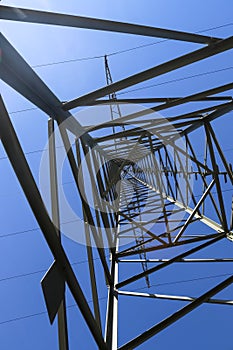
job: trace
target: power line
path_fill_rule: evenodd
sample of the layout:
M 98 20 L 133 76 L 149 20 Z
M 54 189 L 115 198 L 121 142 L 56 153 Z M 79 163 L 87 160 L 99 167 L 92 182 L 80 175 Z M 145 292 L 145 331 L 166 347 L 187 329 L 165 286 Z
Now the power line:
M 25 152 L 23 153 L 26 155 L 28 155 L 38 153 L 48 152 L 49 150 L 45 148 L 46 149 L 39 149 L 31 151 Z M 54 148 L 59 149 L 64 149 L 66 148 L 62 145 L 63 146 L 57 146 Z M 0 157 L 0 160 L 5 160 L 9 158 L 6 156 L 2 156 L 4 157 Z
M 39 110 L 39 108 L 35 107 L 31 107 L 33 108 L 29 108 L 16 111 L 11 112 L 8 114 L 14 114 L 24 112 L 35 110 Z
M 209 31 L 213 30 L 218 29 L 229 26 L 232 26 L 233 24 L 232 22 L 218 26 L 213 27 L 203 30 L 197 31 L 196 33 L 208 32 Z
M 23 320 L 28 318 L 32 318 L 36 316 L 39 316 L 47 314 L 47 311 L 41 311 L 43 312 L 39 312 L 23 316 L 16 317 L 8 320 L 2 321 L 1 320 L 0 325 L 6 324 L 9 323 Z M 71 304 L 66 307 L 66 309 L 69 309 L 74 307 L 78 305 L 76 304 Z M 99 301 L 108 299 L 106 298 L 108 297 L 102 297 L 98 298 Z M 88 301 L 86 302 L 89 304 L 93 302 L 93 300 L 91 299 Z
M 92 56 L 66 60 L 48 63 L 36 65 L 32 66 L 32 68 L 37 68 L 51 66 L 60 64 L 76 62 L 93 60 L 103 58 L 107 55 L 100 55 L 98 56 Z M 165 39 L 163 40 L 157 41 L 153 43 L 140 45 L 138 46 L 122 50 L 120 50 L 107 54 L 108 57 L 124 53 L 151 46 L 159 44 L 163 42 L 169 41 L 169 39 Z
M 14 279 L 26 277 L 34 275 L 41 273 L 45 273 L 48 269 L 40 269 L 42 270 L 31 271 L 33 272 L 26 273 L 15 275 L 0 279 L 0 282 L 3 282 L 8 281 Z M 86 263 L 88 263 L 88 262 L 87 258 L 86 260 L 83 260 L 71 263 L 72 266 L 78 265 Z M 93 261 L 100 260 L 100 258 L 98 257 L 94 258 L 93 257 Z M 107 258 L 110 255 L 106 255 Z
M 101 59 L 105 57 L 105 55 L 96 55 L 98 56 L 93 56 L 83 57 L 75 59 L 64 60 L 62 61 L 53 62 L 42 64 L 40 64 L 32 66 L 32 68 L 38 68 L 56 65 L 61 64 L 76 62 L 86 61 L 98 59 Z M 135 46 L 127 49 L 115 51 L 108 54 L 107 55 L 108 57 L 117 55 L 136 50 L 152 46 L 163 43 L 169 41 L 173 40 L 171 39 L 164 39 L 152 43 Z M 201 33 L 206 32 L 217 29 L 233 25 L 233 23 L 229 23 L 222 25 L 202 30 L 194 32 L 195 33 Z
M 229 274 L 222 274 L 210 276 L 202 277 L 193 279 L 177 281 L 170 282 L 157 284 L 152 284 L 151 287 L 155 287 L 166 285 L 172 285 L 182 283 L 191 282 L 199 280 L 207 280 L 213 278 L 217 278 L 225 276 L 229 276 L 233 274 L 231 273 L 227 273 Z M 23 320 L 30 318 L 47 314 L 47 311 L 43 311 L 39 312 L 17 317 L 3 321 L 0 322 L 0 325 Z M 74 307 L 78 305 L 76 303 L 74 304 L 69 305 L 65 308 L 69 309 Z M 135 292 L 139 290 L 148 289 L 147 285 L 146 287 L 144 287 L 138 288 L 134 290 Z M 98 298 L 99 301 L 108 299 L 106 298 L 108 297 L 102 297 Z M 93 302 L 93 300 L 91 299 L 88 301 L 86 302 L 89 304 Z
M 181 283 L 185 283 L 197 281 L 202 280 L 206 280 L 214 278 L 224 277 L 225 276 L 229 276 L 233 274 L 231 273 L 226 273 L 224 274 L 214 275 L 202 277 L 190 279 L 185 280 L 181 280 L 177 281 L 167 282 L 156 284 L 152 284 L 151 287 L 158 287 L 168 285 L 173 285 Z M 141 289 L 147 289 L 148 287 L 146 286 L 144 287 L 138 288 L 133 291 L 143 290 Z
M 41 231 L 40 230 L 39 226 L 38 228 L 34 228 L 26 230 L 18 231 L 6 234 L 0 235 L 0 239 L 3 238 L 10 236 L 13 236 L 25 233 L 37 231 Z M 84 218 L 78 218 L 78 219 L 66 221 L 65 222 L 61 222 L 61 225 L 64 225 L 75 222 L 84 221 Z M 96 218 L 96 215 L 94 215 L 93 218 Z M 73 180 L 72 182 L 74 182 Z
M 205 72 L 193 75 L 191 75 L 183 77 L 176 79 L 170 80 L 155 84 L 139 88 L 135 89 L 131 89 L 126 91 L 117 93 L 117 95 L 121 95 L 136 91 L 145 89 L 157 86 L 164 85 L 177 82 L 180 81 L 197 77 L 207 75 L 216 73 L 233 69 L 233 66 L 229 66 L 218 70 L 208 71 L 210 72 Z M 34 110 L 39 110 L 39 108 L 35 107 L 34 108 L 30 108 L 9 112 L 10 115 L 19 113 L 26 112 Z
M 65 60 L 61 61 L 42 64 L 32 66 L 32 68 L 36 68 L 41 67 L 55 65 L 65 63 L 80 61 L 96 59 L 103 58 L 106 56 L 104 55 L 100 55 L 98 56 L 86 57 L 74 59 Z M 111 56 L 142 48 L 151 46 L 162 43 L 163 42 L 171 40 L 169 39 L 165 39 L 163 40 L 157 41 L 153 43 L 141 45 L 123 50 L 119 50 L 108 54 L 107 56 Z M 209 31 L 233 25 L 233 23 L 229 23 L 222 25 L 195 32 L 194 33 L 208 32 Z M 218 72 L 229 69 L 232 69 L 233 67 L 229 67 L 224 69 L 200 74 L 188 77 L 181 78 L 181 80 L 203 75 Z M 11 112 L 8 114 L 13 114 L 30 111 L 39 109 L 36 107 L 31 107 L 33 108 L 29 108 Z M 180 80 L 174 80 L 158 84 L 158 85 L 170 83 L 173 82 L 178 81 Z M 123 92 L 124 93 L 118 93 L 118 95 L 128 93 L 128 92 Z M 137 90 L 130 90 L 129 92 L 136 91 Z M 148 88 L 150 87 L 146 87 L 144 88 Z
M 224 71 L 233 69 L 233 66 L 229 66 L 231 67 L 228 67 L 217 70 L 206 72 L 200 73 L 193 75 L 188 76 L 175 79 L 159 83 L 154 84 L 147 86 L 134 89 L 131 89 L 124 92 L 120 92 L 116 95 L 120 96 L 119 95 L 127 94 L 131 92 L 140 91 L 138 90 L 143 90 L 154 87 L 168 84 L 173 83 L 198 77 L 212 74 Z

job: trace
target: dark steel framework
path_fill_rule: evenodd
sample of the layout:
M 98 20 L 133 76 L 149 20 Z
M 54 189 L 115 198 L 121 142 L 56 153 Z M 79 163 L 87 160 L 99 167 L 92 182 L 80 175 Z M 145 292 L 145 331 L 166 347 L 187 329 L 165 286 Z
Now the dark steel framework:
M 61 350 L 69 349 L 65 299 L 65 285 L 69 288 L 99 349 L 104 350 L 119 350 L 134 349 L 185 315 L 204 303 L 232 305 L 233 301 L 212 298 L 233 282 L 233 275 L 198 297 L 142 293 L 129 291 L 131 283 L 145 278 L 148 287 L 150 275 L 174 264 L 230 262 L 232 258 L 187 258 L 191 255 L 224 239 L 233 237 L 232 222 L 222 191 L 222 182 L 227 181 L 233 184 L 232 168 L 222 150 L 214 130 L 213 121 L 233 110 L 232 96 L 222 95 L 233 88 L 233 82 L 185 97 L 117 99 L 116 92 L 139 83 L 231 49 L 233 45 L 233 36 L 225 39 L 138 25 L 53 13 L 16 8 L 1 5 L 0 10 L 0 19 L 117 32 L 191 42 L 204 45 L 202 48 L 119 81 L 113 83 L 106 57 L 105 61 L 107 82 L 106 86 L 63 104 L 44 83 L 4 36 L 0 33 L 0 45 L 2 52 L 0 75 L 2 80 L 48 115 L 48 124 L 51 188 L 52 217 L 48 213 L 2 99 L 0 101 L 0 139 L 54 258 L 54 262 L 41 283 L 51 323 L 58 314 L 59 345 Z M 82 204 L 84 223 L 93 305 L 92 311 L 80 286 L 79 281 L 62 246 L 59 224 L 59 212 L 55 141 L 53 137 L 54 123 L 58 124 L 78 193 L 78 197 Z M 184 301 L 188 304 L 122 346 L 118 344 L 118 296 L 124 296 Z M 70 110 L 80 106 L 101 105 L 111 105 L 112 120 L 97 126 L 82 126 L 72 115 Z M 108 295 L 105 331 L 101 322 L 97 283 L 91 242 L 95 242 L 105 277 Z M 180 115 L 173 115 L 165 119 L 155 113 L 177 106 L 189 106 L 188 102 L 212 101 L 213 105 Z M 78 173 L 83 155 L 85 157 L 94 191 L 95 212 L 90 208 L 82 174 L 78 179 Z M 182 248 L 181 252 L 170 259 L 149 259 L 147 253 L 174 248 L 178 246 Z M 139 112 L 123 115 L 120 108 L 123 103 L 146 103 L 155 105 Z M 142 271 L 120 280 L 118 268 L 133 263 L 141 266 Z M 204 156 L 199 157 L 200 145 L 192 143 L 192 133 L 199 128 L 203 133 Z M 67 131 L 73 132 L 76 138 L 75 149 L 71 147 Z M 206 226 L 209 231 L 205 234 L 193 234 Z M 117 184 L 121 181 L 120 193 L 116 202 Z M 125 239 L 131 239 L 127 247 L 119 244 Z M 184 140 L 185 148 L 180 147 L 178 141 L 180 137 Z M 108 249 L 103 249 L 103 239 L 108 241 Z M 181 176 L 185 185 L 185 190 L 179 185 Z M 117 119 L 113 116 L 114 107 L 117 112 Z M 95 136 L 97 130 L 102 130 L 101 135 Z M 215 219 L 210 218 L 210 207 Z M 196 200 L 196 191 L 202 195 Z M 182 219 L 175 219 L 182 213 Z M 100 172 L 98 164 L 103 164 Z M 55 290 L 54 285 L 61 286 Z M 107 253 L 111 258 L 109 263 Z

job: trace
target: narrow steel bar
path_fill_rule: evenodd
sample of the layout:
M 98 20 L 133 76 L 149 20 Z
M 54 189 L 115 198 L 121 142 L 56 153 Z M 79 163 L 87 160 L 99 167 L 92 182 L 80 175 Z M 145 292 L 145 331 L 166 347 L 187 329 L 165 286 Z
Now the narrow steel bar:
M 115 247 L 112 251 L 111 256 L 111 274 L 113 283 L 108 287 L 108 299 L 106 315 L 105 338 L 106 342 L 110 350 L 117 350 L 118 344 L 118 296 L 115 291 L 115 287 L 118 282 L 118 274 L 119 272 L 118 261 L 116 257 L 117 251 L 118 253 L 119 240 L 118 236 L 120 228 L 120 224 L 118 224 L 117 229 L 115 240 Z
M 205 199 L 211 190 L 214 184 L 215 184 L 215 180 L 213 179 L 196 205 L 191 214 L 186 221 L 181 229 L 177 235 L 174 240 L 174 243 L 176 243 L 179 239 L 186 229 L 187 227 L 195 216 L 195 215 Z
M 223 85 L 213 88 L 196 93 L 183 97 L 179 99 L 170 101 L 144 110 L 122 117 L 120 121 L 128 121 L 135 118 L 136 117 L 141 117 L 149 114 L 167 109 L 178 106 L 185 103 L 190 102 L 196 101 L 198 99 L 204 98 L 207 96 L 213 95 L 214 94 L 219 93 L 233 89 L 233 83 L 230 83 Z M 230 103 L 232 103 L 232 101 L 222 104 L 224 108 L 224 104 L 226 106 Z M 221 108 L 221 104 L 219 107 Z
M 48 122 L 49 151 L 50 177 L 51 204 L 52 210 L 52 220 L 54 224 L 57 229 L 57 234 L 61 242 L 60 227 L 59 202 L 58 193 L 57 172 L 56 153 L 55 144 L 54 123 L 54 119 L 49 119 Z M 69 348 L 67 323 L 66 306 L 65 293 L 64 298 L 59 308 L 58 313 L 58 326 L 59 348 L 61 350 L 68 350 Z
M 162 185 L 162 179 L 161 174 L 158 170 L 158 166 L 156 158 L 154 154 L 152 140 L 151 136 L 149 136 L 150 146 L 152 156 L 152 160 L 154 168 L 154 174 L 156 179 L 160 197 L 162 205 L 162 208 L 166 224 L 167 233 L 168 237 L 168 240 L 170 244 L 172 243 L 169 228 L 169 221 L 167 215 L 165 204 L 165 201 L 163 196 Z
M 81 192 L 79 183 L 78 174 L 78 170 L 77 165 L 69 139 L 65 126 L 61 123 L 60 125 L 59 123 L 59 128 L 63 143 L 65 147 L 69 162 L 74 179 L 75 183 L 77 187 L 77 191 L 79 192 L 81 200 L 91 228 L 93 237 L 99 254 L 100 260 L 102 264 L 105 274 L 109 281 L 110 283 L 111 278 L 106 260 L 106 258 L 102 248 L 100 248 L 101 246 L 101 241 L 98 235 L 92 215 L 91 211 L 87 203 L 84 199 Z
M 95 212 L 100 211 L 100 216 L 104 224 L 106 235 L 108 240 L 109 248 L 111 248 L 113 243 L 112 238 L 110 235 L 109 228 L 111 227 L 107 213 L 108 211 L 107 205 L 104 206 L 104 201 L 101 200 L 99 195 L 96 192 L 96 187 L 95 174 L 99 172 L 98 171 L 96 167 L 96 163 L 94 159 L 95 158 L 93 154 L 92 155 L 92 157 L 94 165 L 94 173 L 93 171 L 91 163 L 91 159 L 90 154 L 94 152 L 91 152 L 90 147 L 88 150 L 88 148 L 85 144 L 81 142 L 83 151 L 84 153 L 86 163 L 89 171 L 89 175 L 91 180 L 92 191 L 95 202 L 96 200 L 97 208 L 95 208 Z M 101 244 L 102 242 L 101 248 L 105 247 L 104 246 L 103 243 L 103 239 L 101 229 L 99 229 L 99 235 Z M 101 186 L 99 189 L 101 194 Z M 100 185 L 99 181 L 97 184 Z
M 218 199 L 220 207 L 221 215 L 221 222 L 222 226 L 226 233 L 228 233 L 228 225 L 227 221 L 226 214 L 223 197 L 222 193 L 221 186 L 219 179 L 219 174 L 218 176 L 219 169 L 216 160 L 214 152 L 213 144 L 212 143 L 211 136 L 209 132 L 209 123 L 205 123 L 204 125 L 206 133 L 207 140 L 210 157 L 213 169 L 213 179 L 215 179 L 216 189 L 217 189 Z
M 98 324 L 100 329 L 102 328 L 101 325 L 101 320 L 99 304 L 98 292 L 97 287 L 95 269 L 94 263 L 93 254 L 91 243 L 91 239 L 89 226 L 85 224 L 88 220 L 86 213 L 83 206 L 82 211 L 83 211 L 84 223 L 83 222 L 85 232 L 86 244 L 86 248 L 88 260 L 89 273 L 91 284 L 92 296 L 94 308 L 94 312 L 96 321 Z M 82 186 L 84 192 L 84 183 L 83 174 L 81 170 L 80 169 L 81 164 L 80 147 L 79 142 L 80 141 L 76 140 L 76 152 L 77 160 L 79 171 L 80 186 Z
M 177 261 L 189 255 L 194 253 L 211 245 L 226 237 L 226 236 L 225 232 L 224 234 L 219 234 L 216 238 L 208 240 L 208 241 L 198 246 L 178 255 L 168 261 L 149 269 L 145 272 L 140 273 L 122 281 L 118 283 L 116 287 L 117 289 L 136 281 L 140 279 L 146 275 L 153 273 L 163 268 L 168 266 Z
M 231 276 L 225 280 L 202 295 L 187 305 L 170 316 L 169 316 L 159 323 L 149 329 L 137 337 L 122 346 L 117 349 L 120 350 L 131 350 L 143 343 L 155 335 L 175 322 L 201 305 L 215 295 L 233 283 L 233 276 Z
M 182 259 L 178 261 L 174 262 L 177 263 L 183 263 L 181 262 L 188 263 L 201 263 L 203 262 L 208 263 L 219 262 L 217 263 L 226 262 L 233 262 L 233 258 L 199 258 L 195 259 Z M 136 263 L 141 262 L 141 259 L 119 259 L 118 261 L 122 263 Z M 146 262 L 151 263 L 156 263 L 165 262 L 169 261 L 169 259 L 147 259 Z
M 170 245 L 164 246 L 164 245 L 148 247 L 143 250 L 146 252 L 150 252 L 168 248 L 171 248 L 184 245 L 200 242 L 204 240 L 209 240 L 212 238 L 218 237 L 219 235 L 219 233 L 215 234 L 208 234 L 200 236 L 196 236 L 193 238 L 188 239 L 179 241 L 174 245 Z M 141 252 L 137 250 L 132 250 L 130 251 L 128 250 L 124 252 L 119 252 L 118 255 L 119 258 L 127 256 L 137 255 Z
M 0 122 L 1 120 L 0 137 L 13 168 L 38 223 L 42 231 L 55 260 L 57 261 L 60 272 L 64 277 L 75 300 L 85 320 L 90 331 L 99 347 L 104 350 L 108 350 L 103 338 L 100 330 L 95 320 L 85 297 L 64 250 L 61 245 L 57 234 L 57 230 L 50 219 L 30 169 L 27 162 L 8 114 L 1 97 L 0 98 Z
M 60 123 L 63 121 L 67 120 L 66 127 L 77 137 L 82 136 L 82 138 L 87 144 L 92 145 L 95 143 L 88 133 L 87 134 L 81 125 L 69 112 L 65 112 L 62 108 L 62 104 L 59 100 L 22 57 L 5 37 L 0 32 L 0 45 L 2 52 L 1 61 L 0 78 L 7 84 L 44 112 L 50 117 Z
M 206 170 L 206 168 L 204 174 L 202 172 L 199 163 L 195 161 L 195 162 L 197 166 L 198 172 L 201 176 L 203 181 L 203 193 L 208 186 L 208 184 L 205 178 Z M 214 199 L 213 195 L 210 191 L 209 194 L 212 203 L 214 207 L 219 220 L 221 220 L 221 216 L 215 200 Z M 185 135 L 187 141 L 189 145 L 189 147 L 194 159 L 196 159 L 196 156 L 192 145 L 191 144 L 187 135 Z M 204 161 L 204 165 L 206 165 L 207 161 L 207 144 L 205 141 L 205 148 Z M 201 215 L 204 216 L 204 212 L 205 206 L 204 207 L 205 202 L 203 202 L 202 205 L 202 211 Z
M 116 105 L 128 103 L 129 104 L 144 104 L 165 102 L 167 103 L 172 101 L 175 100 L 181 99 L 183 97 L 155 97 L 153 98 L 117 98 L 117 100 L 113 99 L 106 99 L 96 100 L 83 105 L 91 106 L 100 105 L 105 104 L 103 105 L 116 104 Z M 209 97 L 206 97 L 194 99 L 191 101 L 203 101 L 201 102 L 208 101 L 230 101 L 232 100 L 232 96 L 213 96 Z
M 161 299 L 177 301 L 191 302 L 197 300 L 197 298 L 188 296 L 182 296 L 168 295 L 160 294 L 144 293 L 125 291 L 118 291 L 118 295 L 129 296 L 141 297 L 146 298 Z M 233 306 L 233 300 L 215 299 L 209 299 L 203 302 L 206 303 L 217 304 L 222 305 L 228 305 Z
M 190 133 L 196 130 L 200 127 L 204 125 L 204 123 L 210 122 L 222 116 L 227 114 L 233 110 L 233 102 L 230 103 L 225 106 L 225 107 L 208 114 L 208 115 L 201 118 L 199 119 L 201 120 L 197 121 L 192 125 L 181 132 L 179 136 L 175 135 L 172 139 L 173 142 L 176 138 L 181 137 Z
M 218 142 L 217 138 L 213 129 L 210 123 L 207 123 L 209 131 L 215 144 L 222 161 L 224 165 L 231 182 L 233 185 L 233 174 L 224 155 L 222 150 Z
M 51 25 L 65 26 L 70 27 L 115 32 L 147 36 L 192 42 L 202 44 L 210 44 L 220 40 L 219 38 L 206 36 L 205 35 L 195 34 L 179 31 L 170 30 L 147 26 L 101 19 L 63 14 L 59 13 L 26 9 L 24 8 L 13 7 L 1 5 L 0 8 L 0 19 L 23 22 L 36 23 Z
M 222 226 L 213 220 L 203 215 L 201 215 L 201 216 L 196 213 L 194 216 L 195 217 L 205 224 L 214 230 L 218 232 L 225 232 Z M 174 199 L 170 197 L 168 197 L 166 198 L 177 206 L 185 210 L 187 213 L 192 214 L 193 209 L 192 209 L 189 207 L 184 208 L 182 203 L 177 200 L 174 203 Z

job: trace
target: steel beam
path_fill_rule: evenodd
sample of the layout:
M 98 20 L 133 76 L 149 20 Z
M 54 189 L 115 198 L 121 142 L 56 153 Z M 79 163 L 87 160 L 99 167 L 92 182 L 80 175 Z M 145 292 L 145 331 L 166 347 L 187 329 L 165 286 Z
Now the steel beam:
M 66 127 L 78 138 L 81 134 L 84 141 L 90 145 L 95 145 L 94 141 L 82 127 L 78 121 L 69 112 L 65 112 L 62 108 L 62 104 L 59 100 L 28 64 L 4 36 L 0 32 L 0 45 L 2 53 L 1 61 L 0 78 L 7 84 L 44 112 L 50 117 L 60 123 L 67 120 Z
M 61 242 L 60 227 L 60 221 L 59 204 L 58 191 L 57 174 L 56 151 L 54 128 L 54 120 L 49 118 L 48 125 L 49 151 L 50 185 L 51 198 L 52 216 L 52 220 L 56 228 L 58 228 L 57 233 Z M 58 313 L 58 326 L 59 348 L 61 350 L 69 350 L 68 333 L 67 322 L 66 309 L 66 305 L 65 292 L 64 294 L 64 298 L 59 308 Z
M 118 282 L 118 278 L 119 270 L 118 261 L 116 257 L 117 251 L 118 253 L 119 240 L 118 236 L 120 228 L 120 224 L 118 224 L 115 239 L 115 247 L 111 254 L 111 274 L 113 283 L 108 287 L 108 298 L 106 315 L 105 336 L 105 340 L 107 344 L 111 350 L 117 350 L 118 344 L 118 296 L 115 291 L 115 287 Z
M 146 293 L 133 292 L 129 291 L 118 291 L 118 295 L 129 296 L 139 297 L 146 298 L 158 299 L 167 300 L 179 301 L 190 302 L 195 301 L 197 298 L 192 297 L 188 296 L 182 296 L 170 295 Z M 213 304 L 233 306 L 233 300 L 215 299 L 209 299 L 203 302 L 205 303 L 209 303 Z
M 181 97 L 156 97 L 154 98 L 123 98 L 111 99 L 106 99 L 96 100 L 92 102 L 83 105 L 91 106 L 100 105 L 109 105 L 114 104 L 116 105 L 128 103 L 126 104 L 141 104 L 158 103 L 163 102 L 167 103 L 176 100 L 183 98 Z M 232 96 L 215 96 L 211 97 L 208 97 L 193 99 L 193 101 L 202 101 L 200 102 L 209 101 L 230 101 L 232 100 Z
M 231 276 L 225 280 L 196 299 L 189 304 L 184 307 L 154 326 L 149 329 L 137 337 L 122 346 L 117 349 L 119 350 L 131 350 L 143 343 L 152 337 L 178 320 L 198 307 L 215 295 L 233 283 L 233 276 Z
M 172 258 L 166 262 L 163 263 L 159 265 L 149 269 L 145 272 L 140 273 L 122 281 L 117 284 L 116 287 L 117 289 L 122 287 L 128 284 L 136 281 L 142 278 L 146 275 L 150 274 L 162 269 L 163 268 L 168 266 L 175 262 L 180 260 L 186 257 L 187 256 L 192 254 L 213 244 L 226 237 L 226 233 L 222 234 L 224 233 L 220 234 L 219 234 L 216 238 L 208 240 L 208 241 L 198 246 L 176 256 L 177 257 Z
M 233 258 L 198 258 L 196 259 L 182 259 L 178 261 L 175 262 L 178 263 L 200 263 L 205 262 L 203 263 L 224 262 L 233 262 Z M 122 263 L 137 263 L 141 262 L 141 259 L 119 259 L 118 261 Z M 158 263 L 165 262 L 169 261 L 169 259 L 147 259 L 146 262 L 149 263 Z
M 134 24 L 100 19 L 94 18 L 77 16 L 58 13 L 33 10 L 28 9 L 1 5 L 0 10 L 0 19 L 23 22 L 44 24 L 88 29 L 123 33 L 146 36 L 192 42 L 202 44 L 210 44 L 220 40 L 220 38 L 205 36 L 206 35 L 195 34 L 179 31 L 170 30 L 147 26 Z
M 0 137 L 6 152 L 10 161 L 27 199 L 37 221 L 43 233 L 49 247 L 57 263 L 61 273 L 64 277 L 75 300 L 83 316 L 90 331 L 101 350 L 108 350 L 97 323 L 94 318 L 86 299 L 71 266 L 69 261 L 57 235 L 57 230 L 50 219 L 30 169 L 11 122 L 8 114 L 1 97 L 0 98 L 0 118 L 1 124 L 0 133 Z
M 100 329 L 102 328 L 101 325 L 101 319 L 99 303 L 97 284 L 96 277 L 94 262 L 93 256 L 93 252 L 91 244 L 91 240 L 90 229 L 88 225 L 86 225 L 86 222 L 88 222 L 88 218 L 84 209 L 84 206 L 82 206 L 83 217 L 84 219 L 84 224 L 83 222 L 85 232 L 86 244 L 86 248 L 88 260 L 89 270 L 89 274 L 91 283 L 92 297 L 93 301 L 95 318 L 98 324 Z M 79 171 L 79 177 L 80 185 L 84 192 L 84 179 L 83 174 L 81 168 L 80 170 L 81 164 L 80 147 L 77 139 L 76 144 L 76 150 L 77 160 Z
M 218 237 L 219 235 L 219 233 L 213 233 L 215 234 L 197 235 L 196 235 L 192 238 L 187 239 L 185 240 L 179 241 L 174 245 L 169 245 L 165 246 L 163 245 L 157 246 L 147 247 L 143 250 L 146 252 L 150 252 L 168 248 L 171 248 L 184 245 L 191 244 L 203 241 L 204 240 L 209 240 L 212 238 Z M 126 250 L 118 253 L 118 258 L 124 257 L 127 256 L 138 255 L 141 251 L 133 248 L 135 248 L 136 247 L 131 247 L 131 250 L 129 249 Z

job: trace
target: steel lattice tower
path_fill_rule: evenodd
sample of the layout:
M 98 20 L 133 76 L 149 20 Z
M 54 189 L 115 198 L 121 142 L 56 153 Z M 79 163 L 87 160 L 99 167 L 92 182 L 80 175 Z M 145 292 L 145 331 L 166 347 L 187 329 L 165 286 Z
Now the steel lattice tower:
M 233 48 L 233 36 L 225 39 L 196 34 L 77 16 L 14 8 L 0 5 L 0 19 L 58 26 L 94 29 L 184 41 L 203 45 L 203 47 L 177 58 L 113 83 L 106 56 L 105 61 L 107 85 L 99 89 L 65 103 L 61 102 L 2 34 L 0 34 L 0 45 L 2 52 L 0 76 L 3 81 L 31 102 L 48 116 L 50 186 L 52 211 L 49 215 L 35 180 L 30 169 L 2 98 L 0 102 L 0 138 L 17 177 L 54 258 L 54 262 L 42 281 L 42 287 L 51 324 L 58 315 L 59 346 L 61 350 L 69 349 L 65 294 L 65 286 L 69 289 L 98 348 L 102 350 L 129 350 L 137 347 L 204 303 L 232 305 L 233 301 L 212 298 L 218 293 L 233 283 L 233 275 L 197 296 L 154 294 L 134 291 L 130 289 L 133 282 L 144 280 L 146 286 L 150 287 L 150 276 L 158 271 L 162 273 L 168 267 L 183 266 L 187 269 L 190 263 L 204 264 L 233 261 L 229 258 L 210 257 L 203 249 L 233 237 L 231 203 L 224 198 L 223 189 L 225 182 L 233 184 L 232 168 L 223 151 L 214 129 L 214 121 L 233 110 L 232 97 L 224 94 L 233 88 L 232 82 L 190 95 L 181 97 L 123 99 L 115 97 L 118 91 L 226 51 Z M 93 302 L 93 311 L 88 304 L 87 299 L 61 243 L 56 157 L 54 126 L 58 127 L 77 189 L 77 197 L 82 206 L 91 291 Z M 147 298 L 185 301 L 184 306 L 121 346 L 118 341 L 118 309 L 121 298 Z M 110 106 L 111 119 L 103 124 L 84 127 L 72 115 L 71 110 L 81 106 Z M 93 246 L 97 249 L 108 291 L 106 320 L 102 323 L 97 280 L 93 255 Z M 176 106 L 185 107 L 184 113 L 164 118 L 157 113 Z M 125 113 L 124 105 L 149 103 L 152 107 Z M 188 111 L 189 101 L 198 104 L 198 100 L 207 104 L 205 108 Z M 92 191 L 86 187 L 86 174 L 81 165 L 84 157 Z M 199 131 L 199 142 L 194 142 L 192 134 Z M 68 132 L 75 136 L 75 144 L 71 145 Z M 203 252 L 203 258 L 189 257 L 198 252 Z M 168 252 L 172 252 L 170 258 L 161 257 Z M 136 267 L 132 270 L 126 268 L 130 263 Z

